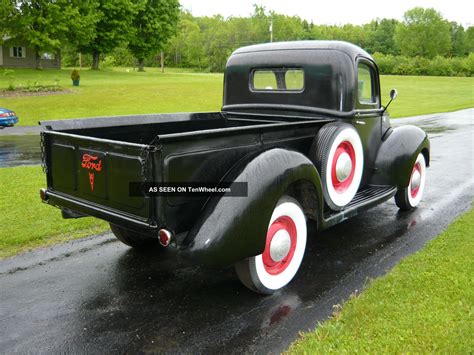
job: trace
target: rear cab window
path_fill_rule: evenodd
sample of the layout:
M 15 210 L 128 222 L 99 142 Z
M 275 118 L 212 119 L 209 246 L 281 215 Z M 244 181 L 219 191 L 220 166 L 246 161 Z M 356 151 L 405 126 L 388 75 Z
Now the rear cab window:
M 304 71 L 300 68 L 267 68 L 263 69 L 253 69 L 250 80 L 250 87 L 252 91 L 275 92 L 300 92 L 304 90 Z

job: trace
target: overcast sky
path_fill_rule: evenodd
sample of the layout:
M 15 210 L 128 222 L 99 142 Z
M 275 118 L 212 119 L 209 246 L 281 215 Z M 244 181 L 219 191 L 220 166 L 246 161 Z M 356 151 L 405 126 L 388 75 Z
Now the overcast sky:
M 313 0 L 216 0 L 180 0 L 181 5 L 186 9 L 191 11 L 194 16 L 211 16 L 219 13 L 225 17 L 234 16 L 249 16 L 253 11 L 253 4 L 263 5 L 269 10 L 288 15 L 295 15 L 318 24 L 343 24 L 347 23 L 360 24 L 366 23 L 376 18 L 393 18 L 401 20 L 405 11 L 417 6 L 434 8 L 442 14 L 444 18 L 460 23 L 466 27 L 474 24 L 474 6 L 470 5 L 472 0 L 356 0 L 343 1 L 339 0 L 327 0 L 323 1 Z

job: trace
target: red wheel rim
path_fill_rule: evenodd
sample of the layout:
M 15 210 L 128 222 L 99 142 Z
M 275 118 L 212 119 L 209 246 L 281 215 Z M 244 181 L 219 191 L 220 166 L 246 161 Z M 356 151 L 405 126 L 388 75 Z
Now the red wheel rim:
M 336 192 L 341 193 L 345 192 L 350 186 L 353 180 L 355 174 L 356 162 L 356 157 L 354 149 L 351 143 L 346 141 L 340 143 L 336 150 L 332 163 L 331 172 L 332 184 Z M 344 152 L 348 155 L 351 161 L 352 166 L 351 171 L 348 177 L 342 181 L 337 178 L 336 168 L 338 160 Z
M 265 249 L 262 255 L 263 264 L 266 271 L 272 275 L 277 275 L 283 272 L 290 264 L 296 250 L 297 238 L 297 232 L 296 225 L 290 217 L 286 216 L 280 216 L 270 226 L 267 232 Z M 290 240 L 290 247 L 288 252 L 280 261 L 275 261 L 272 257 L 270 251 L 270 247 L 273 239 L 278 232 L 282 230 L 289 234 Z
M 410 193 L 413 199 L 414 198 L 418 195 L 419 189 L 420 191 L 421 181 L 414 189 L 411 183 L 413 176 L 417 171 L 420 175 L 420 181 L 422 176 L 422 173 L 421 166 L 419 162 L 417 162 L 413 168 L 410 180 Z

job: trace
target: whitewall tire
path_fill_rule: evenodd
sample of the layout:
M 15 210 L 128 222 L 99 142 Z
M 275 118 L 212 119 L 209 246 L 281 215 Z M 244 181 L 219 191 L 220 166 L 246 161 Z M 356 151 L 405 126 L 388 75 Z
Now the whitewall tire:
M 246 259 L 237 263 L 235 267 L 238 276 L 242 283 L 252 290 L 261 293 L 270 294 L 286 286 L 295 276 L 301 264 L 305 250 L 307 236 L 306 219 L 302 208 L 294 198 L 287 196 L 283 196 L 278 202 L 274 210 L 268 225 L 265 249 L 262 254 Z
M 355 128 L 348 124 L 342 123 L 331 123 L 321 128 L 311 148 L 310 157 L 315 164 L 321 176 L 323 187 L 323 191 L 326 203 L 332 210 L 341 210 L 353 199 L 359 188 L 363 173 L 364 157 L 362 144 L 359 136 Z
M 395 200 L 398 207 L 402 210 L 408 211 L 416 207 L 420 202 L 422 198 L 425 186 L 426 174 L 426 161 L 424 155 L 421 153 L 419 153 L 412 169 L 409 182 L 409 185 L 405 188 L 398 190 L 395 196 Z

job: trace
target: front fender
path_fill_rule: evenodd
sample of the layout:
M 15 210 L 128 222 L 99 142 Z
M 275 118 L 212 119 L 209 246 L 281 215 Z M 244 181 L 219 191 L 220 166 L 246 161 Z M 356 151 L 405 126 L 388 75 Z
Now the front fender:
M 382 185 L 391 185 L 400 188 L 404 188 L 408 186 L 413 166 L 419 153 L 422 152 L 425 156 L 427 165 L 429 165 L 430 147 L 430 143 L 427 134 L 421 129 L 415 126 L 408 125 L 400 127 L 394 129 L 392 133 L 382 144 L 378 152 L 375 162 L 375 172 L 371 180 L 371 184 Z
M 269 220 L 278 200 L 292 184 L 301 181 L 306 181 L 313 185 L 318 197 L 322 196 L 320 177 L 313 163 L 301 153 L 278 148 L 274 148 L 261 153 L 236 165 L 225 178 L 226 181 L 248 182 L 248 197 L 212 196 L 197 222 L 189 232 L 184 242 L 184 253 L 201 263 L 209 265 L 228 265 L 263 252 Z

